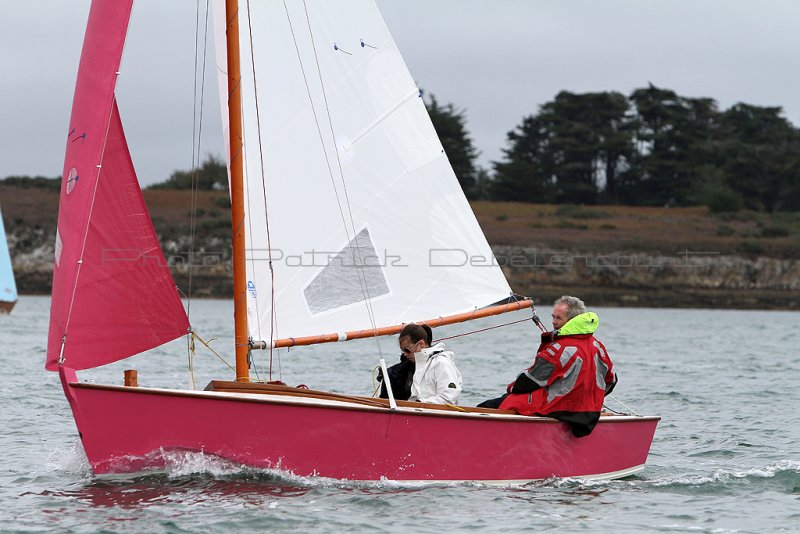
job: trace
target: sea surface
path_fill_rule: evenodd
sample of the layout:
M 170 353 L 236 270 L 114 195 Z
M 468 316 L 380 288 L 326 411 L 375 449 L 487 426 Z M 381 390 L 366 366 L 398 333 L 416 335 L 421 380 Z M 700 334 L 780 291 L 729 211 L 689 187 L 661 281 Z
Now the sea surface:
M 546 480 L 519 487 L 495 487 L 472 483 L 435 484 L 359 483 L 294 476 L 290 473 L 245 468 L 198 454 L 175 457 L 165 473 L 126 478 L 106 479 L 92 477 L 56 374 L 44 371 L 50 299 L 23 296 L 11 315 L 0 316 L 0 532 L 394 532 L 509 532 L 532 530 L 615 532 L 800 532 L 800 312 L 655 309 L 596 309 L 602 321 L 597 335 L 608 347 L 621 379 L 609 408 L 662 417 L 644 472 L 617 481 Z M 273 376 L 291 384 L 358 394 L 371 394 L 378 353 L 391 365 L 397 358 L 396 340 L 389 338 L 380 343 L 363 341 L 293 350 L 274 359 Z M 465 380 L 461 404 L 472 405 L 496 395 L 531 361 L 538 337 L 530 320 L 518 324 L 447 340 Z M 190 386 L 186 340 L 178 340 L 142 355 L 79 375 L 82 380 L 121 383 L 123 368 L 137 368 L 140 386 Z M 231 301 L 194 300 L 190 307 L 193 326 L 224 357 L 232 353 Z M 201 390 L 211 377 L 229 379 L 233 375 L 217 357 L 199 350 L 193 362 L 195 383 Z M 529 317 L 528 311 L 435 330 L 436 337 L 452 336 Z M 267 364 L 259 358 L 259 376 L 269 376 Z M 549 306 L 538 309 L 543 319 L 549 319 Z

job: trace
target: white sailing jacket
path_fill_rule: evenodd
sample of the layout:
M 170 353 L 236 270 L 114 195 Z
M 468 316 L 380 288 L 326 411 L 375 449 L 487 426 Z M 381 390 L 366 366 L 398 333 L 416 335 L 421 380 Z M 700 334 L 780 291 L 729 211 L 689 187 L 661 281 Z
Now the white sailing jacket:
M 438 343 L 431 347 L 426 348 L 415 354 L 415 368 L 409 401 L 416 401 L 432 403 L 457 405 L 462 388 L 462 375 L 456 367 L 454 353 L 450 351 L 446 351 L 443 343 Z

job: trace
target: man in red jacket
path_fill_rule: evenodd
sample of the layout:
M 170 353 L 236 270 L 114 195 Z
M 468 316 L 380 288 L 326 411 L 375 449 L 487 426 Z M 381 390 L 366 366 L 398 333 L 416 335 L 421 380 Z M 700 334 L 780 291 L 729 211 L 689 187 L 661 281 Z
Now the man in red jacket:
M 513 410 L 522 415 L 544 415 L 568 422 L 575 437 L 581 437 L 590 434 L 598 421 L 605 395 L 612 391 L 617 381 L 610 358 L 603 344 L 593 336 L 599 324 L 599 318 L 595 313 L 586 311 L 584 303 L 576 297 L 564 296 L 555 301 L 553 313 L 553 332 L 542 334 L 542 340 L 532 366 L 521 373 L 507 388 L 507 396 L 485 402 L 478 406 Z

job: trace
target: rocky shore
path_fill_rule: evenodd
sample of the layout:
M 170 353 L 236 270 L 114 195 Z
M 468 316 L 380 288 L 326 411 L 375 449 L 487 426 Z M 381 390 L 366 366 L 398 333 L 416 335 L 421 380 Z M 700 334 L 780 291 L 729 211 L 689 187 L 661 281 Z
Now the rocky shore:
M 586 301 L 598 306 L 673 307 L 768 309 L 800 310 L 800 261 L 765 257 L 749 257 L 684 251 L 673 255 L 657 255 L 619 252 L 600 254 L 542 248 L 495 246 L 493 251 L 502 265 L 505 258 L 516 259 L 514 264 L 502 267 L 515 291 L 532 296 L 539 302 L 547 302 L 564 294 L 580 295 Z
M 593 306 L 614 306 L 779 309 L 800 310 L 800 213 L 739 212 L 712 214 L 702 207 L 687 208 L 551 205 L 478 201 L 471 205 L 513 290 L 544 304 L 563 294 L 577 294 Z M 14 186 L 0 182 L 0 197 L 18 287 L 20 294 L 49 294 L 51 287 L 56 218 L 58 211 L 58 191 Z M 191 276 L 191 292 L 194 297 L 229 298 L 232 293 L 230 254 L 230 211 L 226 191 L 202 191 L 197 194 L 195 258 Z M 191 231 L 188 192 L 179 190 L 144 190 L 144 196 L 170 268 L 181 291 L 190 293 L 190 280 L 187 265 Z
M 518 293 L 533 297 L 537 302 L 546 303 L 563 294 L 579 295 L 594 306 L 670 307 L 770 309 L 800 310 L 800 260 L 685 252 L 669 255 L 618 252 L 601 254 L 541 247 L 523 247 L 495 245 L 493 251 L 512 287 Z M 13 264 L 20 294 L 49 294 L 51 286 L 53 245 L 43 245 L 27 253 L 16 255 Z M 194 297 L 227 298 L 232 294 L 232 270 L 229 259 L 206 253 L 205 260 L 193 269 L 191 279 L 191 292 Z M 190 286 L 189 273 L 179 254 L 168 255 L 174 277 L 181 291 L 188 294 Z M 164 248 L 176 250 L 179 246 L 168 242 Z

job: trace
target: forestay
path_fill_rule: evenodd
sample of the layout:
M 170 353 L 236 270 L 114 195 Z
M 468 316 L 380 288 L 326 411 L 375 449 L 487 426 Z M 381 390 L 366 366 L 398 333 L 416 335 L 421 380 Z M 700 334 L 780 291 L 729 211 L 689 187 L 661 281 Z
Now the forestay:
M 333 2 L 328 0 L 261 0 L 240 5 L 247 241 L 248 311 L 251 336 L 258 341 L 385 326 L 473 310 L 509 297 L 510 289 L 458 183 L 426 111 L 423 99 L 372 0 Z M 223 8 L 215 11 L 217 58 L 221 74 L 226 72 Z M 220 76 L 223 110 L 228 102 L 225 78 Z M 274 267 L 274 291 L 269 260 Z

